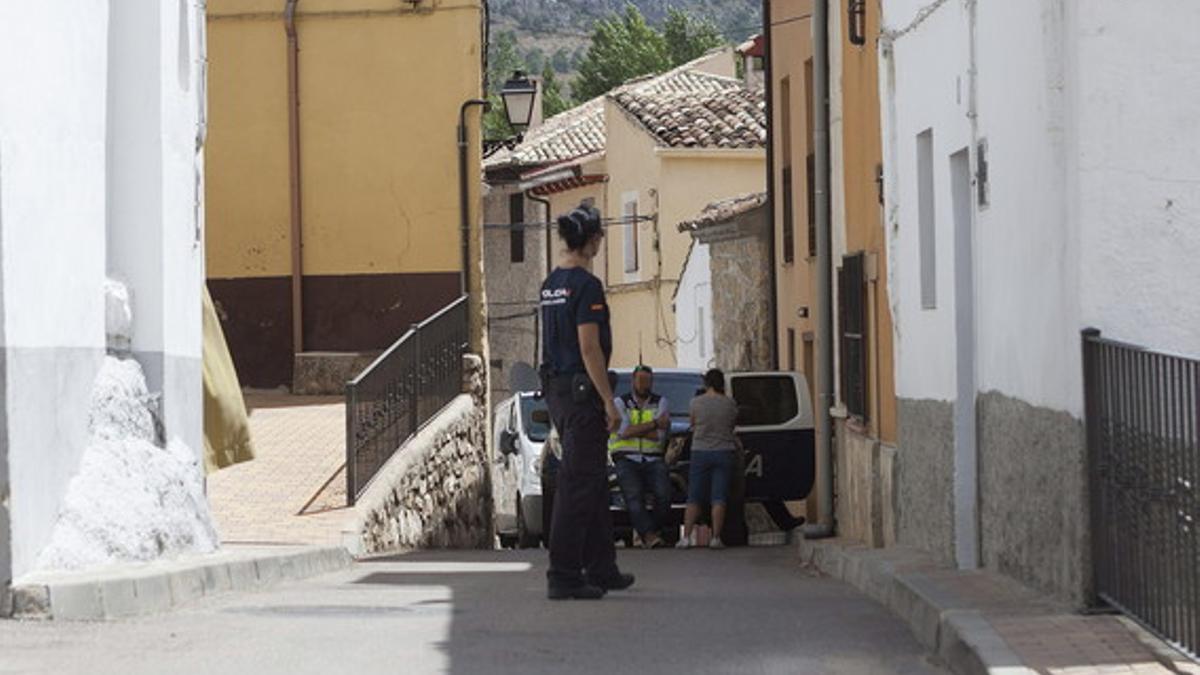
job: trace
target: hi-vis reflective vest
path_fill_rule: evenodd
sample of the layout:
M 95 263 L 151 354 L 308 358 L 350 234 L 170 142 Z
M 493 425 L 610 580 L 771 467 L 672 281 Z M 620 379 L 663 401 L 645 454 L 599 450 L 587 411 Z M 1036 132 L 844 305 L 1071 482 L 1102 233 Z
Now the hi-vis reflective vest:
M 659 441 L 645 438 L 635 438 L 621 439 L 618 433 L 612 433 L 609 440 L 609 452 L 613 455 L 620 453 L 638 453 L 646 455 L 659 455 L 663 453 L 663 447 Z M 629 416 L 630 426 L 653 422 L 661 401 L 661 396 L 652 393 L 649 397 L 644 406 L 639 406 L 632 393 L 620 397 Z

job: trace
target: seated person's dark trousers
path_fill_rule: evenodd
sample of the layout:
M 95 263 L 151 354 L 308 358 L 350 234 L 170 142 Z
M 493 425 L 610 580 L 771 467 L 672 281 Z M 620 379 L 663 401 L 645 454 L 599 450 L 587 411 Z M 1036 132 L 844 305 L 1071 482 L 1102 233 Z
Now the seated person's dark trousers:
M 606 419 L 602 403 L 597 395 L 582 403 L 573 401 L 569 386 L 547 386 L 546 398 L 549 410 L 561 440 L 562 460 L 558 471 L 550 538 L 550 565 L 547 575 L 549 584 L 555 587 L 572 587 L 583 583 L 585 570 L 590 579 L 609 579 L 618 574 L 610 513 L 607 468 L 607 438 Z
M 663 460 L 645 461 L 637 461 L 617 455 L 615 461 L 617 476 L 633 526 L 643 537 L 652 532 L 660 533 L 667 523 L 667 517 L 670 512 L 670 479 L 668 467 Z M 646 492 L 652 492 L 654 496 L 654 507 L 652 513 L 646 509 Z

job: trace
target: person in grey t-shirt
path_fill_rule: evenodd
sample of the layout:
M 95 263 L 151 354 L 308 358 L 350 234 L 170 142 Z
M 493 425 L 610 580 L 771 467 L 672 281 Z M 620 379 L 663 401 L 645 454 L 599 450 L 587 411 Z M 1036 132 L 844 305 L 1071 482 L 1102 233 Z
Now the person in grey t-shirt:
M 685 532 L 677 547 L 689 548 L 695 545 L 693 533 L 702 505 L 711 504 L 713 531 L 710 548 L 724 548 L 721 537 L 726 511 L 726 503 L 734 466 L 737 443 L 734 431 L 738 412 L 736 403 L 725 394 L 725 375 L 718 369 L 711 369 L 704 376 L 705 392 L 691 401 L 690 414 L 693 431 L 689 477 L 689 491 L 685 517 Z

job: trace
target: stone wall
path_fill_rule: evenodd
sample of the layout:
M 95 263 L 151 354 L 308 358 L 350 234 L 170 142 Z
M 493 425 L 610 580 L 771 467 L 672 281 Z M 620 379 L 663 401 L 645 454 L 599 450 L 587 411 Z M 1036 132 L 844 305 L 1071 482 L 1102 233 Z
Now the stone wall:
M 734 218 L 732 222 L 700 231 L 696 236 L 699 241 L 710 244 L 712 281 L 715 364 L 726 370 L 768 370 L 774 367 L 772 356 L 772 315 L 770 267 L 762 262 L 771 259 L 770 242 L 771 233 L 767 225 L 765 208 L 759 208 Z
M 846 420 L 839 420 L 837 428 L 836 475 L 837 508 L 836 513 L 839 536 L 856 540 L 873 547 L 881 547 L 895 543 L 894 482 L 895 450 L 864 434 L 862 430 Z
M 513 261 L 513 242 L 510 228 L 496 226 L 510 223 L 510 198 L 519 191 L 512 185 L 490 186 L 484 201 L 485 222 L 483 252 L 487 272 L 484 279 L 488 306 L 488 328 L 491 392 L 492 402 L 498 404 L 510 395 L 509 378 L 513 363 L 525 362 L 536 366 L 535 350 L 537 345 L 538 320 L 534 315 L 540 289 L 546 270 L 546 243 L 544 226 L 524 228 L 524 262 Z M 524 202 L 524 220 L 529 223 L 539 223 L 545 220 L 543 205 L 526 198 Z
M 389 460 L 358 499 L 352 524 L 343 537 L 347 548 L 356 556 L 423 548 L 490 548 L 493 542 L 490 480 L 487 468 L 487 423 L 483 361 L 475 356 L 468 356 L 464 391 Z
M 982 564 L 1080 607 L 1084 605 L 1090 581 L 1089 504 L 1088 498 L 1085 430 L 1081 421 L 1066 413 L 1047 410 L 995 392 L 981 394 L 978 402 L 980 450 L 979 470 L 981 553 Z
M 934 555 L 943 564 L 954 564 L 953 472 L 954 468 L 953 405 L 947 401 L 903 399 L 897 400 L 898 412 L 899 444 L 895 463 L 897 535 L 898 544 L 918 548 Z

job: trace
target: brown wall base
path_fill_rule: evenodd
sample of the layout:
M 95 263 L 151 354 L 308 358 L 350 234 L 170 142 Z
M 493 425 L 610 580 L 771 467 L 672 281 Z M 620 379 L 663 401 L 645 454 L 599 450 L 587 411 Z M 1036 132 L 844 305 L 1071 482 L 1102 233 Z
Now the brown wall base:
M 304 277 L 304 350 L 310 351 L 362 352 L 382 350 L 394 342 L 413 324 L 436 312 L 460 295 L 460 278 L 457 272 L 441 273 L 309 276 Z M 271 388 L 291 384 L 293 371 L 293 348 L 291 336 L 291 296 L 289 276 L 259 278 L 210 279 L 209 286 L 242 386 Z

